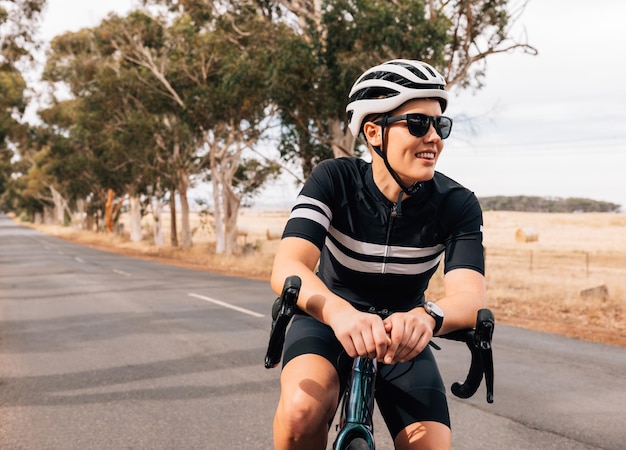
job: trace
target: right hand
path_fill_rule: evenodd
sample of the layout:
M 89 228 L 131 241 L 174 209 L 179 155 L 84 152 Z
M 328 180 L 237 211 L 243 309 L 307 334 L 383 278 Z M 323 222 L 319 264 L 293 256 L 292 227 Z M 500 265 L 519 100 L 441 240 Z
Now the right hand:
M 348 355 L 353 358 L 357 356 L 372 358 L 383 359 L 391 342 L 390 338 L 386 331 L 383 321 L 378 315 L 369 313 L 361 312 L 351 306 L 333 314 L 330 325 L 336 336 Z

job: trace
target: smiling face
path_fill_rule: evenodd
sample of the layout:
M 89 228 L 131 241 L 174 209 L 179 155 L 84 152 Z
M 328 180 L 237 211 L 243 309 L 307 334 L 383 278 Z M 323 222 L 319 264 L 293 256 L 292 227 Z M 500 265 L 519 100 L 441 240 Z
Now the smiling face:
M 386 125 L 384 132 L 384 149 L 389 163 L 405 186 L 410 186 L 417 182 L 433 179 L 436 163 L 443 149 L 443 141 L 431 124 L 427 133 L 421 137 L 417 137 L 410 134 L 405 120 Z M 416 99 L 406 103 L 396 110 L 389 114 L 389 117 L 413 113 L 420 113 L 438 117 L 442 113 L 440 103 L 433 99 Z M 399 193 L 400 189 L 387 170 L 382 159 L 376 152 L 372 152 L 372 163 L 376 182 L 385 194 L 390 190 Z M 364 134 L 371 145 L 382 146 L 383 138 L 380 134 L 381 126 L 369 122 L 364 125 Z M 393 197 L 394 192 L 389 192 L 389 196 Z

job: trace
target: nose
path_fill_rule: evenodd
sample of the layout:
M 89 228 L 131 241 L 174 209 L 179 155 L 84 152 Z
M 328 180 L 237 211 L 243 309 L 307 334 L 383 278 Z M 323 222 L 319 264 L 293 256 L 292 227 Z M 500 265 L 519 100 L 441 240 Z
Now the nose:
M 423 138 L 427 141 L 441 141 L 442 139 L 437 132 L 434 125 L 435 125 L 433 120 L 431 119 L 429 122 L 429 127 L 427 132 Z

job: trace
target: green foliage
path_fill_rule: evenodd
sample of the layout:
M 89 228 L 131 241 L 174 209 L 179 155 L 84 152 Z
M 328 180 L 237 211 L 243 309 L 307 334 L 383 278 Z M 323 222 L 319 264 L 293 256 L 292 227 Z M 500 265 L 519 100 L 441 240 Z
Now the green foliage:
M 566 213 L 581 212 L 619 212 L 621 205 L 609 202 L 599 201 L 583 198 L 561 198 L 530 196 L 496 196 L 492 197 L 484 197 L 480 198 L 480 202 L 484 211 L 513 211 L 536 212 Z
M 394 1 L 366 0 L 326 0 L 319 3 L 321 8 L 318 12 L 313 7 L 318 3 L 269 1 L 257 2 L 272 12 L 271 5 L 286 7 L 296 16 L 298 26 L 292 26 L 292 33 L 286 32 L 279 35 L 281 52 L 277 54 L 274 63 L 276 76 L 271 94 L 279 108 L 282 125 L 281 151 L 284 158 L 302 161 L 305 177 L 318 161 L 333 156 L 354 154 L 348 143 L 349 134 L 345 125 L 346 97 L 353 82 L 367 68 L 393 58 L 421 59 L 428 62 L 442 71 L 448 80 L 448 86 L 480 87 L 485 65 L 480 64 L 488 55 L 513 49 L 517 47 L 531 48 L 524 44 L 518 44 L 510 39 L 509 30 L 511 19 L 509 0 L 486 0 L 449 2 L 416 0 Z M 282 14 L 267 15 L 268 20 L 281 23 L 290 23 Z
M 263 187 L 267 181 L 275 180 L 280 172 L 280 166 L 276 163 L 264 164 L 255 159 L 246 159 L 241 162 L 236 170 L 234 178 L 236 186 L 245 202 L 249 199 L 251 194 L 253 194 Z
M 39 17 L 47 0 L 0 0 L 0 64 L 7 64 L 14 66 L 24 60 L 32 58 L 32 51 L 36 46 L 34 36 Z
M 14 5 L 8 10 L 7 2 L 0 2 L 0 148 L 0 206 L 5 208 L 10 205 L 15 194 L 14 185 L 11 180 L 12 173 L 14 173 L 12 160 L 16 155 L 15 149 L 20 143 L 24 143 L 27 136 L 27 127 L 18 120 L 25 110 L 26 104 L 25 92 L 27 85 L 22 75 L 16 67 L 16 63 L 29 53 L 25 47 L 29 39 L 30 28 L 25 28 L 27 24 L 26 20 L 33 11 L 25 11 L 20 13 L 14 9 L 19 5 Z M 32 8 L 38 8 L 37 3 Z M 17 18 L 21 20 L 16 23 Z
M 12 174 L 11 165 L 11 161 L 15 153 L 14 148 L 18 144 L 26 139 L 27 131 L 27 127 L 19 122 L 17 118 L 23 112 L 26 105 L 24 97 L 24 92 L 26 88 L 26 84 L 20 73 L 9 64 L 0 65 L 0 197 L 7 186 L 8 179 Z
M 500 50 L 507 41 L 511 18 L 509 0 L 434 1 L 327 0 L 316 2 L 265 0 L 143 0 L 144 7 L 121 18 L 112 13 L 96 27 L 63 34 L 52 41 L 42 79 L 50 83 L 65 82 L 74 98 L 57 101 L 38 113 L 46 125 L 28 132 L 13 119 L 24 110 L 24 82 L 12 63 L 24 51 L 8 49 L 4 56 L 7 63 L 0 68 L 0 188 L 11 192 L 12 205 L 21 189 L 26 194 L 21 204 L 32 209 L 43 198 L 48 184 L 69 199 L 91 198 L 94 206 L 103 201 L 106 189 L 137 194 L 177 189 L 186 176 L 217 179 L 210 171 L 233 174 L 226 189 L 238 198 L 250 197 L 278 172 L 277 165 L 262 160 L 241 158 L 243 149 L 255 147 L 267 131 L 267 123 L 279 123 L 280 152 L 285 160 L 301 162 L 305 177 L 319 161 L 335 156 L 339 150 L 351 155 L 353 143 L 345 126 L 345 101 L 351 84 L 364 69 L 393 57 L 423 59 L 442 69 L 453 85 L 468 86 L 478 79 L 482 69 L 470 70 L 476 61 Z M 0 26 L 9 22 L 16 11 L 5 5 L 22 5 L 22 18 L 35 18 L 44 0 L 0 1 Z M 24 159 L 12 163 L 7 138 Z M 9 172 L 22 174 L 12 181 Z
M 3 149 L 5 150 L 0 150 L 0 203 L 4 193 L 6 192 L 13 172 L 13 167 L 11 162 L 14 152 L 8 149 Z

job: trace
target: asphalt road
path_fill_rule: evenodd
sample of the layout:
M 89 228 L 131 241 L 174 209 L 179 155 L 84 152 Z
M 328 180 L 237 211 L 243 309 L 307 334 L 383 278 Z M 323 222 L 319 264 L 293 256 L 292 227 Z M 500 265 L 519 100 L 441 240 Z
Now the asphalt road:
M 262 365 L 270 324 L 269 309 L 274 296 L 267 283 L 184 269 L 116 255 L 72 244 L 19 226 L 0 215 L 0 449 L 272 449 L 271 427 L 273 412 L 278 396 L 278 369 L 266 370 Z M 485 403 L 483 386 L 472 400 L 450 399 L 455 449 L 622 449 L 626 447 L 626 349 L 496 325 L 494 353 L 496 367 L 495 404 Z M 470 356 L 461 344 L 444 341 L 437 356 L 447 384 L 464 378 Z M 378 416 L 376 436 L 381 450 L 393 448 Z

